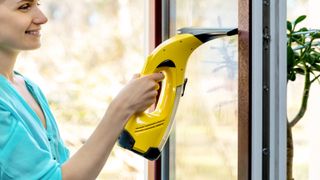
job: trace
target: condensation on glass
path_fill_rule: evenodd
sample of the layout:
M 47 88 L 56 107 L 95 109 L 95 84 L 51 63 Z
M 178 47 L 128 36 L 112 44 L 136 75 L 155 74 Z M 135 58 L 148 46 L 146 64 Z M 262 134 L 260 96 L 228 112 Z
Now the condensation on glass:
M 237 179 L 237 152 L 238 90 L 238 67 L 237 56 L 238 58 L 237 36 L 233 37 L 227 37 L 211 41 L 198 48 L 191 56 L 187 65 L 186 77 L 188 78 L 188 83 L 186 87 L 185 94 L 181 99 L 179 107 L 176 116 L 176 179 Z M 189 27 L 222 28 L 230 28 L 237 27 L 238 14 L 237 7 L 238 1 L 234 0 L 228 1 L 219 0 L 215 1 L 207 0 L 176 0 L 176 28 Z

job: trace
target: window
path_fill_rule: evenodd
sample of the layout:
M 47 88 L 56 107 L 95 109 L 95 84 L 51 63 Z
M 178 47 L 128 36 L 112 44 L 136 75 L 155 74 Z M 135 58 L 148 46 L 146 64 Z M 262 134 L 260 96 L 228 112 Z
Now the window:
M 238 93 L 237 89 L 238 85 L 237 41 L 236 37 L 227 37 L 211 41 L 199 47 L 191 56 L 188 61 L 186 75 L 188 82 L 184 96 L 180 100 L 179 106 L 176 117 L 176 179 L 237 179 L 237 139 Z M 184 27 L 225 28 L 237 27 L 237 1 L 181 0 L 176 0 L 176 29 Z
M 320 131 L 319 112 L 318 107 L 320 106 L 319 95 L 320 87 L 318 82 L 312 83 L 312 84 L 309 96 L 307 111 L 303 117 L 292 129 L 293 143 L 294 147 L 293 168 L 293 179 L 318 179 L 320 176 L 318 165 L 320 158 L 319 154 L 320 144 L 317 139 L 320 135 Z M 288 5 L 287 16 L 288 20 L 293 21 L 298 17 L 302 15 L 307 15 L 306 19 L 298 25 L 298 29 L 303 27 L 319 29 L 319 13 L 318 8 L 320 4 L 318 0 L 307 0 L 303 1 L 293 0 L 288 0 Z M 287 107 L 288 113 L 288 119 L 292 120 L 298 112 L 301 104 L 302 95 L 304 83 L 304 77 L 300 75 L 297 75 L 297 80 L 288 82 L 288 90 L 287 95 L 288 103 Z
M 132 74 L 139 72 L 144 62 L 147 36 L 154 32 L 145 31 L 148 17 L 142 9 L 153 3 L 157 5 L 174 2 L 176 6 L 170 6 L 170 11 L 174 11 L 174 23 L 170 23 L 170 32 L 161 32 L 167 27 L 159 26 L 158 22 L 164 20 L 155 15 L 158 21 L 151 25 L 159 28 L 156 37 L 152 37 L 150 41 L 158 42 L 161 35 L 170 34 L 182 27 L 231 28 L 238 27 L 238 1 L 234 0 L 227 1 L 219 0 L 214 1 L 206 0 L 150 0 L 120 0 L 116 1 L 106 0 L 80 1 L 76 3 L 66 0 L 57 1 L 49 0 L 41 5 L 51 21 L 44 27 L 43 46 L 39 51 L 23 53 L 17 69 L 35 81 L 42 87 L 48 98 L 60 127 L 61 133 L 72 153 L 81 146 L 96 126 L 112 98 L 130 78 Z M 176 116 L 175 139 L 175 169 L 168 169 L 174 171 L 176 179 L 237 179 L 238 144 L 238 82 L 238 40 L 235 36 L 217 39 L 204 44 L 195 51 L 188 61 L 186 75 L 188 82 L 184 95 L 180 100 L 179 107 Z M 300 179 L 319 177 L 315 163 L 320 161 L 316 153 L 319 147 L 315 140 L 312 145 L 309 140 L 318 136 L 314 118 L 309 118 L 313 120 L 303 120 L 303 124 L 295 129 L 296 133 L 295 178 Z M 115 146 L 110 158 L 98 179 L 143 179 L 145 175 L 145 159 L 119 147 Z M 258 117 L 257 128 L 249 129 L 248 134 L 257 133 L 252 146 L 253 154 L 249 160 L 257 162 L 256 175 L 250 177 L 262 177 L 262 125 L 262 84 L 259 80 L 247 77 L 259 86 L 254 89 L 260 92 L 255 94 L 256 101 L 257 107 L 250 107 L 254 117 Z M 254 17 L 253 32 L 257 33 L 249 44 L 253 46 L 253 57 L 260 60 L 252 66 L 262 68 L 262 29 L 261 25 L 262 13 L 262 2 L 250 1 L 250 6 L 257 10 L 247 9 Z M 303 1 L 295 0 L 289 0 L 288 18 L 293 18 L 301 12 L 290 11 L 290 8 L 303 7 L 315 8 L 316 0 Z M 288 105 L 289 117 L 296 106 L 296 100 L 292 96 L 296 95 L 296 89 L 293 84 L 289 89 L 288 96 Z M 311 103 L 308 117 L 317 117 L 316 108 L 310 108 L 318 106 L 315 97 Z M 273 139 L 272 153 L 276 151 L 277 137 L 270 133 Z M 282 126 L 276 130 L 277 123 L 271 122 L 271 132 L 283 130 Z M 317 16 L 311 15 L 307 18 L 316 21 Z M 274 92 L 272 98 L 278 97 L 278 92 Z M 305 155 L 311 153 L 312 158 L 308 159 Z M 273 157 L 271 164 L 275 163 L 277 157 Z M 273 56 L 280 54 L 273 49 Z M 283 87 L 275 85 L 274 89 Z M 261 75 L 256 69 L 254 73 Z M 276 174 L 271 167 L 271 173 Z M 307 149 L 305 144 L 311 145 Z M 277 10 L 282 11 L 282 6 Z M 273 75 L 273 80 L 278 79 Z M 275 75 L 278 69 L 273 71 Z M 280 172 L 284 168 L 278 168 Z M 278 22 L 276 18 L 273 23 Z M 272 102 L 277 103 L 273 98 Z

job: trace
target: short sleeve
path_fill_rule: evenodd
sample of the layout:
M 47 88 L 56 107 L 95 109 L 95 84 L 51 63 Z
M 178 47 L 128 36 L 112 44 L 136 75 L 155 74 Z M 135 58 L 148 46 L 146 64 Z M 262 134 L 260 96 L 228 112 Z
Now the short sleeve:
M 0 179 L 3 180 L 11 179 L 18 180 L 35 180 L 39 179 L 44 180 L 58 180 L 62 179 L 61 167 L 59 163 L 53 159 L 49 151 L 40 147 L 37 142 L 23 125 L 22 123 L 17 120 L 10 112 L 0 109 Z

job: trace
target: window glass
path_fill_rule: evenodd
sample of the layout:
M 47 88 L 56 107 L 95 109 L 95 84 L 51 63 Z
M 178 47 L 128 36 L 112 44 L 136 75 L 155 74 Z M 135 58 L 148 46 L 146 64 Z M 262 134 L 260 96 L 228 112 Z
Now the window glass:
M 309 95 L 307 110 L 303 117 L 292 129 L 294 149 L 293 166 L 293 179 L 299 179 L 312 180 L 319 179 L 320 175 L 319 166 L 318 164 L 320 160 L 320 141 L 317 140 L 320 135 L 320 123 L 319 119 L 320 95 L 319 97 L 320 87 L 317 81 L 312 84 Z M 320 1 L 316 0 L 288 0 L 287 3 L 288 8 L 287 11 L 287 20 L 294 21 L 298 17 L 305 14 L 308 18 L 299 24 L 297 28 L 307 27 L 309 29 L 320 29 L 319 18 L 319 12 L 318 8 L 320 5 Z M 301 104 L 304 82 L 304 76 L 298 74 L 296 80 L 288 82 L 287 101 L 288 119 L 291 121 L 297 114 Z
M 180 102 L 176 117 L 176 179 L 237 179 L 237 147 L 238 93 L 237 89 L 238 85 L 237 36 L 214 40 L 204 44 L 195 50 L 188 61 L 186 75 L 188 82 L 185 93 Z M 176 0 L 176 15 L 177 17 L 176 28 L 189 27 L 222 28 L 228 28 L 237 27 L 237 16 L 238 18 L 237 5 L 238 1 L 233 0 L 229 1 L 193 0 Z
M 40 3 L 41 7 L 49 19 L 48 23 L 43 26 L 42 39 L 42 46 L 40 50 L 23 53 L 18 62 L 17 70 L 39 84 L 44 91 L 48 99 L 59 126 L 63 138 L 73 154 L 87 139 L 99 122 L 111 100 L 131 77 L 135 73 L 139 73 L 144 61 L 144 10 L 144 0 L 83 0 L 79 1 L 61 0 L 47 0 Z M 115 146 L 107 163 L 98 179 L 144 179 L 144 159 L 119 147 Z

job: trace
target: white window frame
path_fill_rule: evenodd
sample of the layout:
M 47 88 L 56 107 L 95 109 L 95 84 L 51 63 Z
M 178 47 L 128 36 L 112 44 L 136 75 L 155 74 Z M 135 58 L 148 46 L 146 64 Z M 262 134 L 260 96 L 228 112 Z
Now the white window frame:
M 252 52 L 251 82 L 252 92 L 251 96 L 252 100 L 251 113 L 252 118 L 251 139 L 252 143 L 251 150 L 251 179 L 276 180 L 281 180 L 286 179 L 286 124 L 286 95 L 287 91 L 286 84 L 287 77 L 286 42 L 286 1 L 272 0 L 252 0 L 252 25 Z M 269 71 L 268 73 L 269 83 L 267 87 L 262 83 L 265 69 L 263 65 L 264 58 L 263 53 L 265 47 L 263 42 L 267 35 L 269 40 Z M 269 33 L 267 34 L 263 31 L 265 25 L 263 19 L 267 16 L 263 12 L 268 5 L 269 11 Z M 269 93 L 269 101 L 266 105 L 263 101 L 263 93 L 266 88 Z M 264 150 L 263 143 L 264 136 L 268 136 L 268 147 Z M 268 117 L 268 127 L 266 127 L 263 121 L 263 116 L 266 112 Z M 264 152 L 268 157 L 268 162 L 263 161 Z M 263 163 L 268 163 L 269 168 L 263 168 Z M 266 128 L 268 132 L 264 134 L 262 133 Z

